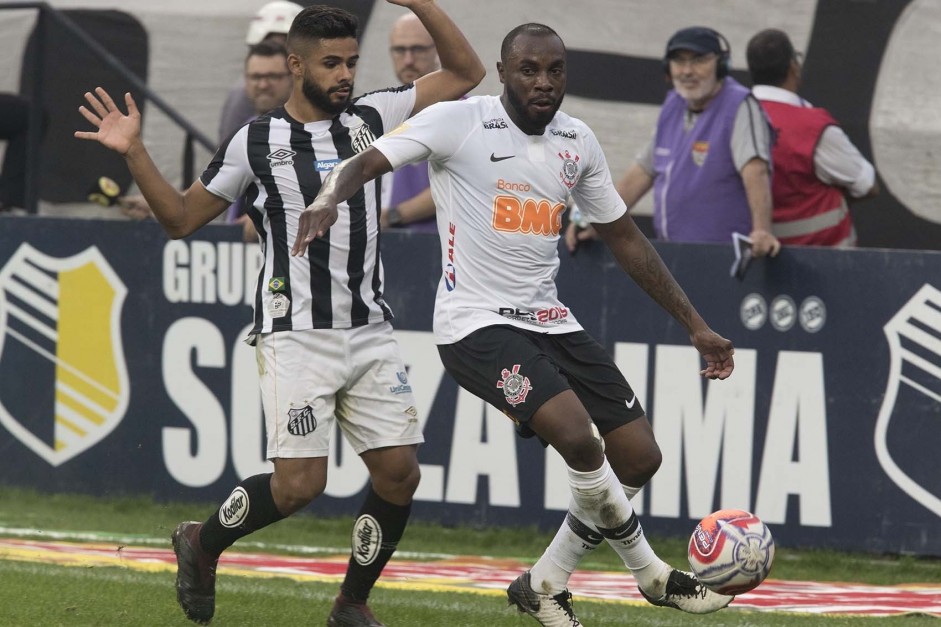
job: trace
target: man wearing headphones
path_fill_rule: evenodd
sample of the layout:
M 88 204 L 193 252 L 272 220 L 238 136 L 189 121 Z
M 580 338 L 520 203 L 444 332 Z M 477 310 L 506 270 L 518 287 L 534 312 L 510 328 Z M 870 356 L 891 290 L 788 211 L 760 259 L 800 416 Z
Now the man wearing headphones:
M 679 30 L 670 38 L 665 52 L 664 69 L 673 85 L 662 107 L 653 138 L 616 186 L 628 207 L 632 207 L 645 193 L 654 188 L 654 228 L 658 238 L 678 242 L 730 242 L 734 232 L 750 235 L 753 256 L 776 255 L 781 245 L 772 233 L 772 207 L 769 166 L 770 162 L 771 130 L 759 103 L 744 86 L 728 75 L 730 50 L 727 40 L 714 29 L 696 26 Z

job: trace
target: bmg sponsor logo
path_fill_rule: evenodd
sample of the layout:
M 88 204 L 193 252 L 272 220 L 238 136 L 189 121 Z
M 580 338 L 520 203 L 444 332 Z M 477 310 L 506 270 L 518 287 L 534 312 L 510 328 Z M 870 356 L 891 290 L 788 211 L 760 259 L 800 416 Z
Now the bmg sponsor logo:
M 561 216 L 566 207 L 564 203 L 553 203 L 549 200 L 528 198 L 522 200 L 514 196 L 504 195 L 496 195 L 493 200 L 493 212 L 492 223 L 494 230 L 502 232 L 515 232 L 545 236 L 558 236 L 561 230 Z

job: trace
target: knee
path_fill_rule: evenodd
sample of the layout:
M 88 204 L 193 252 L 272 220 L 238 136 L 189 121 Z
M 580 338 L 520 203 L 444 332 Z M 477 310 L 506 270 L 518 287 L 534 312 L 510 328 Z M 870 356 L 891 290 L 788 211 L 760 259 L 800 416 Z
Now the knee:
M 629 485 L 640 487 L 646 484 L 658 470 L 662 463 L 662 454 L 658 446 L 653 446 L 647 450 L 637 459 L 633 473 L 635 476 L 632 483 L 626 483 Z
M 579 431 L 569 433 L 564 437 L 557 440 L 555 448 L 563 458 L 567 465 L 574 470 L 585 472 L 597 468 L 601 462 L 603 455 L 602 441 L 598 438 L 593 437 L 592 433 Z
M 399 464 L 385 468 L 380 472 L 374 473 L 372 477 L 373 488 L 380 496 L 392 502 L 409 502 L 420 484 L 421 473 L 417 460 L 415 463 Z
M 609 451 L 608 455 L 618 480 L 624 485 L 640 488 L 647 484 L 662 465 L 662 454 L 658 446 L 654 443 L 640 451 L 635 451 L 628 455 L 619 454 Z
M 274 473 L 271 485 L 273 498 L 278 509 L 285 516 L 292 514 L 308 505 L 325 490 L 325 480 L 300 473 Z

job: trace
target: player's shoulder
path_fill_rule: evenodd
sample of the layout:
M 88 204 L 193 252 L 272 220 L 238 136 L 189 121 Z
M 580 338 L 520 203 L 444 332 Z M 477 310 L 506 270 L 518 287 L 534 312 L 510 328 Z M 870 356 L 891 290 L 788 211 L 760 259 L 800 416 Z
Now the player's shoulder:
M 398 106 L 394 103 L 400 99 L 408 99 L 403 102 L 409 102 L 413 100 L 415 87 L 413 83 L 371 91 L 356 97 L 352 100 L 347 108 L 347 112 L 354 114 L 363 109 L 371 109 L 381 111 Z
M 447 129 L 465 128 L 498 117 L 489 96 L 471 96 L 459 100 L 443 101 L 430 105 L 420 112 L 417 116 L 431 116 L 426 119 L 447 121 Z M 501 119 L 503 128 L 507 128 L 506 121 Z M 495 126 L 499 126 L 498 122 L 494 122 Z
M 551 122 L 546 128 L 546 133 L 554 137 L 575 142 L 591 142 L 596 141 L 594 133 L 590 127 L 583 121 L 560 110 L 556 114 Z
M 426 108 L 434 108 L 438 110 L 444 110 L 458 114 L 472 116 L 476 112 L 490 108 L 492 107 L 491 100 L 495 97 L 489 96 L 470 96 L 455 100 L 448 100 L 437 102 Z
M 368 92 L 356 97 L 352 100 L 352 104 L 367 104 L 372 101 L 398 97 L 405 95 L 415 89 L 414 83 L 409 83 L 399 86 L 389 87 Z

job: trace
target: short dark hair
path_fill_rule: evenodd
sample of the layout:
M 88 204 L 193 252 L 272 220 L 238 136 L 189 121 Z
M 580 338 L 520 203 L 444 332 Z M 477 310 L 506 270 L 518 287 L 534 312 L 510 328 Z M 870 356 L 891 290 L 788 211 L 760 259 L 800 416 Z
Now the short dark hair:
M 562 42 L 561 38 L 556 31 L 546 25 L 537 23 L 526 23 L 513 28 L 505 37 L 502 43 L 500 52 L 501 62 L 505 63 L 510 53 L 511 48 L 516 39 L 521 35 L 542 36 L 555 36 Z
M 779 29 L 766 29 L 753 36 L 747 46 L 747 62 L 753 84 L 779 86 L 783 84 L 787 79 L 791 63 L 795 56 L 794 48 L 787 34 Z
M 356 38 L 358 27 L 358 19 L 351 13 L 339 8 L 321 5 L 313 5 L 302 10 L 294 19 L 289 30 L 287 40 L 287 48 L 293 52 L 302 41 L 309 41 L 325 39 Z
M 246 58 L 246 63 L 250 57 L 256 56 L 265 57 L 283 56 L 286 58 L 288 54 L 286 47 L 277 41 L 267 39 L 250 46 Z

